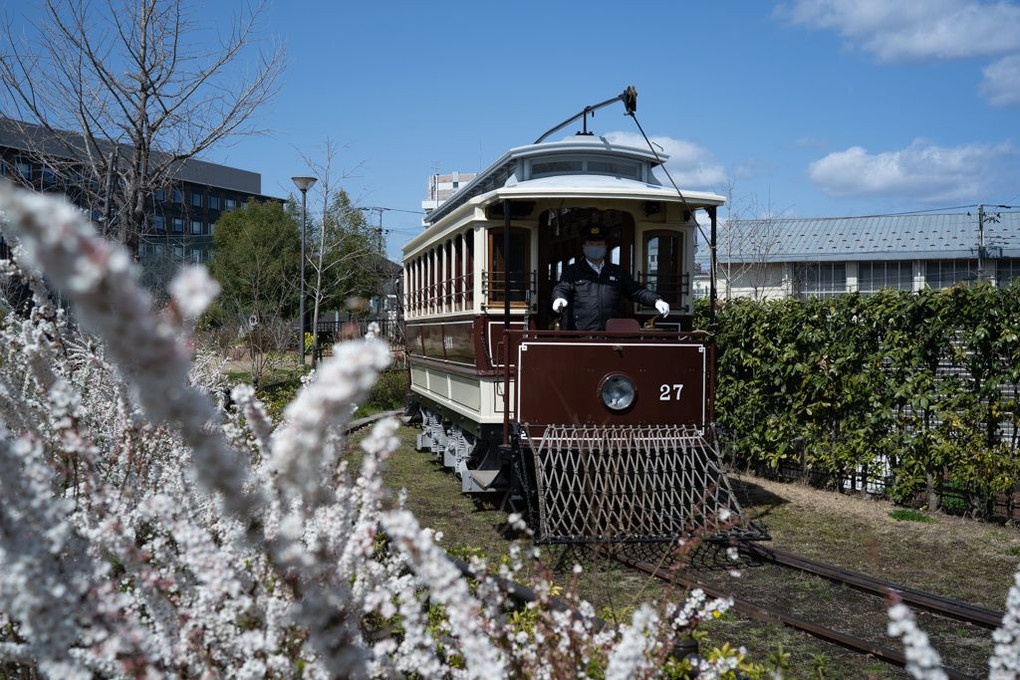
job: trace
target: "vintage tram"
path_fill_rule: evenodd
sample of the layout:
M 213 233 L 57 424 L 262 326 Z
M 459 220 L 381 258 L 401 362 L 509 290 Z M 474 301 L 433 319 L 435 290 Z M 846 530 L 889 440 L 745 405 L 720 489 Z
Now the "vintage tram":
M 661 184 L 652 171 L 666 160 L 656 149 L 620 145 L 587 132 L 588 114 L 619 99 L 633 117 L 637 96 L 631 87 L 622 95 L 585 110 L 530 145 L 512 148 L 424 218 L 425 230 L 403 247 L 404 308 L 411 391 L 423 421 L 417 449 L 433 452 L 459 476 L 464 493 L 499 493 L 533 524 L 541 541 L 667 540 L 709 521 L 736 515 L 736 503 L 712 445 L 713 346 L 709 334 L 692 328 L 695 236 L 699 213 L 714 231 L 717 210 L 725 198 L 712 193 L 685 191 Z M 657 320 L 655 310 L 629 306 L 602 331 L 563 331 L 551 305 L 553 288 L 564 268 L 580 256 L 582 228 L 596 224 L 611 242 L 607 257 L 670 304 L 671 315 Z M 544 138 L 581 117 L 585 128 L 574 137 L 547 143 Z

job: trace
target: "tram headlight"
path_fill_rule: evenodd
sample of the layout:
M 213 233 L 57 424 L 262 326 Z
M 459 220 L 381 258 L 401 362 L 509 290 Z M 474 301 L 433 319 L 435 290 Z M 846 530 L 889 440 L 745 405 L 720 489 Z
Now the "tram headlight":
M 623 411 L 631 406 L 636 396 L 636 389 L 632 381 L 622 374 L 611 374 L 604 379 L 600 388 L 600 396 L 604 405 L 612 411 Z

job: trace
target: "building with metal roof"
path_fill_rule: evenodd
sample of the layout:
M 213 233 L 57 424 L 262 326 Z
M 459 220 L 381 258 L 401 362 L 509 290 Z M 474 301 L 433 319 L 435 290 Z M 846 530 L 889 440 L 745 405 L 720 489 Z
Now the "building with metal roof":
M 857 291 L 867 293 L 886 288 L 915 291 L 983 280 L 1002 286 L 1020 277 L 1020 211 L 1002 206 L 977 206 L 969 212 L 802 219 L 771 218 L 729 221 L 719 227 L 717 243 L 717 283 L 720 297 L 747 296 L 763 299 L 796 296 L 825 296 Z M 709 250 L 703 243 L 697 256 L 704 272 L 698 287 L 707 291 Z

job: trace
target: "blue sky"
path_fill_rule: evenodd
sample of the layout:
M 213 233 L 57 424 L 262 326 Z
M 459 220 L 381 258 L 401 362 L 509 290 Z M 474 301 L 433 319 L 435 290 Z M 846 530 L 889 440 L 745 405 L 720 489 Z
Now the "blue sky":
M 965 0 L 824 0 L 681 2 L 443 2 L 269 2 L 260 23 L 266 42 L 285 45 L 288 67 L 278 94 L 256 117 L 266 133 L 214 149 L 205 159 L 261 172 L 264 193 L 283 197 L 294 190 L 289 177 L 307 172 L 302 155 L 315 157 L 328 138 L 342 148 L 334 163 L 350 176 L 342 182 L 358 205 L 390 208 L 382 214 L 391 256 L 421 228 L 418 211 L 430 173 L 482 169 L 510 147 L 530 143 L 549 127 L 633 84 L 639 91 L 637 116 L 646 132 L 673 155 L 669 167 L 682 188 L 730 193 L 733 218 L 772 215 L 807 217 L 876 214 L 982 203 L 1020 204 L 1020 3 Z M 599 134 L 633 135 L 638 132 L 619 104 L 598 111 L 591 128 Z M 226 27 L 230 13 L 244 4 L 222 2 L 200 7 L 195 18 L 211 39 L 210 26 Z

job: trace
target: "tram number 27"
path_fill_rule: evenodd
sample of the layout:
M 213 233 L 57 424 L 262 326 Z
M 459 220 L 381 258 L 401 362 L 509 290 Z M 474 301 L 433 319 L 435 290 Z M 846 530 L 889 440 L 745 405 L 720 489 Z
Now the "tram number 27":
M 683 384 L 662 384 L 660 387 L 659 400 L 662 401 L 679 400 L 684 386 Z

